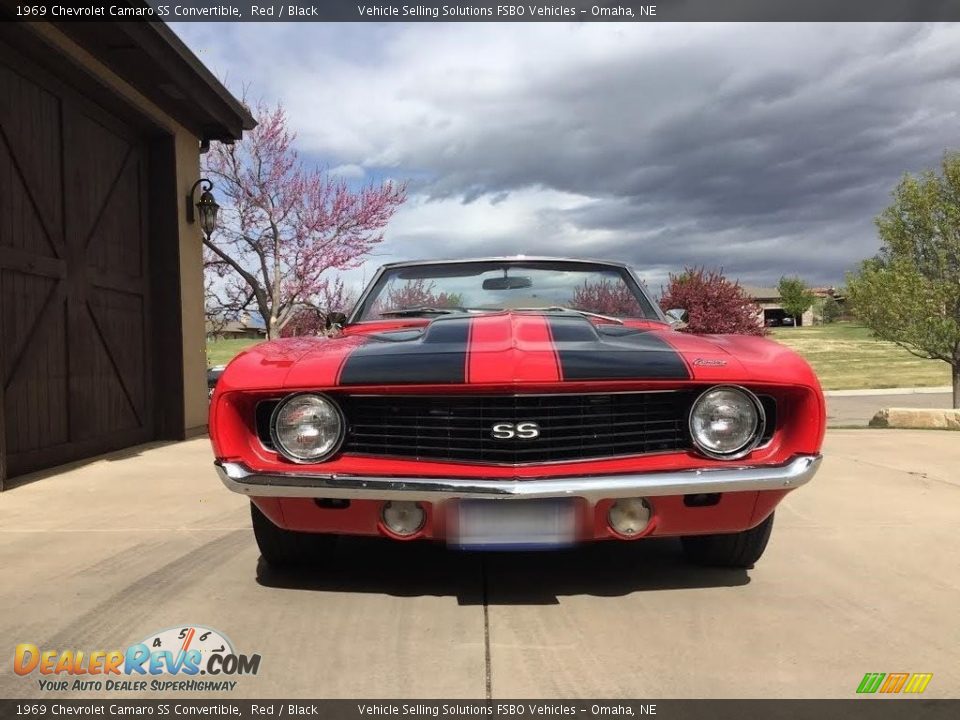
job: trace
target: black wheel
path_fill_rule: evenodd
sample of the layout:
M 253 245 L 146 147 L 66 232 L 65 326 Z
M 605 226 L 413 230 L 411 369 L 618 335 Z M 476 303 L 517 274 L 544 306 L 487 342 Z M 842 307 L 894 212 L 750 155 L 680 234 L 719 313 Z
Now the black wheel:
M 755 528 L 736 533 L 690 536 L 682 537 L 683 549 L 687 559 L 698 564 L 723 567 L 749 568 L 762 556 L 771 534 L 774 518 L 773 513 Z
M 262 556 L 268 565 L 275 568 L 320 564 L 329 560 L 335 548 L 337 535 L 298 532 L 279 528 L 251 502 L 251 512 L 254 534 Z

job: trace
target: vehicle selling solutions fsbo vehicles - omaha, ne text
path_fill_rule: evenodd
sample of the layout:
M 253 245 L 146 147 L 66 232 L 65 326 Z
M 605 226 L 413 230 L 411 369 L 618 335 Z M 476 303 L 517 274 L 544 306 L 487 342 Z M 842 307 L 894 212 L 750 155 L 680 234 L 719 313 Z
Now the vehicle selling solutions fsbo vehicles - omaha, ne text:
M 219 474 L 229 489 L 250 496 L 254 532 L 264 559 L 272 566 L 324 561 L 340 535 L 381 536 L 399 541 L 433 540 L 468 549 L 547 548 L 594 540 L 633 541 L 648 537 L 680 536 L 687 557 L 699 563 L 748 567 L 760 557 L 771 533 L 774 508 L 787 493 L 810 480 L 819 466 L 826 410 L 819 382 L 806 362 L 784 346 L 760 337 L 678 333 L 683 311 L 662 312 L 627 266 L 611 262 L 522 258 L 396 263 L 381 267 L 349 316 L 331 315 L 331 336 L 282 339 L 257 345 L 234 358 L 220 377 L 211 402 L 210 430 Z

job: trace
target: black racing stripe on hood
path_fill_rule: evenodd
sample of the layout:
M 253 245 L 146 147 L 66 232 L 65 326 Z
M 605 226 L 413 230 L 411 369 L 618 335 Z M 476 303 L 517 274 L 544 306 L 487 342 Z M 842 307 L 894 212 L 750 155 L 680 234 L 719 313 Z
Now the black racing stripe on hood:
M 456 317 L 435 319 L 423 332 L 382 338 L 372 335 L 367 342 L 357 348 L 347 357 L 340 375 L 340 385 L 423 383 L 465 383 L 467 349 L 471 317 Z
M 548 316 L 548 322 L 564 380 L 653 379 L 690 379 L 691 375 L 681 355 L 665 341 L 650 332 L 637 329 L 633 332 L 601 333 L 587 319 L 577 316 Z

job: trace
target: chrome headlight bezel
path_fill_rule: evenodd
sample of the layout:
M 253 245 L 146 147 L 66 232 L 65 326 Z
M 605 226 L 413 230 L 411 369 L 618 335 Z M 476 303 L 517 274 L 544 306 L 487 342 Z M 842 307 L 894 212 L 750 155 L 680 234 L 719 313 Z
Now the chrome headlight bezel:
M 290 461 L 299 464 L 315 464 L 325 462 L 338 452 L 342 446 L 346 435 L 346 419 L 340 406 L 334 399 L 323 393 L 313 392 L 300 392 L 288 395 L 279 402 L 271 414 L 269 426 L 271 440 L 274 448 L 281 456 Z M 308 458 L 300 457 L 290 451 L 281 441 L 277 429 L 277 424 L 281 413 L 292 401 L 305 397 L 315 398 L 329 405 L 332 409 L 339 423 L 337 438 L 327 451 L 320 455 Z
M 691 405 L 688 417 L 688 427 L 691 439 L 697 451 L 709 458 L 723 460 L 732 460 L 739 459 L 749 454 L 761 443 L 766 427 L 766 415 L 763 405 L 755 393 L 746 388 L 736 385 L 714 385 L 702 392 Z M 694 416 L 699 405 L 710 394 L 717 391 L 731 391 L 742 395 L 753 407 L 755 414 L 755 421 L 751 432 L 747 440 L 737 448 L 728 452 L 719 452 L 704 445 L 701 439 L 697 437 L 694 427 Z

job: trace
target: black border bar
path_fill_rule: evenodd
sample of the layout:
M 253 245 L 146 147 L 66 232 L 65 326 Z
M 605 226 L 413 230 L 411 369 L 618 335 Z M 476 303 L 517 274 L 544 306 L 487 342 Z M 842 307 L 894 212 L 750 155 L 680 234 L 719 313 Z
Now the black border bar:
M 525 2 L 502 0 L 490 2 L 483 0 L 289 0 L 285 2 L 266 0 L 116 0 L 0 0 L 4 19 L 25 21 L 82 22 L 91 21 L 240 22 L 664 22 L 719 21 L 800 22 L 848 22 L 865 21 L 898 22 L 960 21 L 960 0 L 650 0 L 643 2 L 628 0 L 529 0 Z
M 231 718 L 237 720 L 269 718 L 320 718 L 326 720 L 506 720 L 537 718 L 541 720 L 612 718 L 654 718 L 658 720 L 745 720 L 753 718 L 803 720 L 951 720 L 960 714 L 960 700 L 924 700 L 919 697 L 872 697 L 847 700 L 523 700 L 460 699 L 438 700 L 327 700 L 237 699 L 207 700 L 174 698 L 135 700 L 124 699 L 84 700 L 41 698 L 29 700 L 0 700 L 0 717 L 45 720 L 68 718 L 152 717 L 183 718 Z

